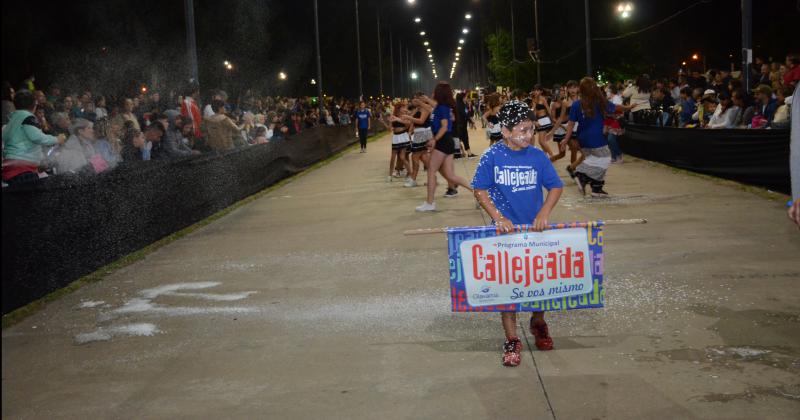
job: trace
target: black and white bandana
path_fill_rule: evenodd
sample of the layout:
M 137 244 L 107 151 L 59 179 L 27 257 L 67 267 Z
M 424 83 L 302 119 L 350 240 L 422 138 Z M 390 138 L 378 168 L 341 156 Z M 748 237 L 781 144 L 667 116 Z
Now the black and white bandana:
M 515 100 L 507 102 L 502 106 L 497 115 L 501 125 L 510 130 L 515 126 L 526 119 L 531 119 L 532 112 L 527 104 L 523 102 Z

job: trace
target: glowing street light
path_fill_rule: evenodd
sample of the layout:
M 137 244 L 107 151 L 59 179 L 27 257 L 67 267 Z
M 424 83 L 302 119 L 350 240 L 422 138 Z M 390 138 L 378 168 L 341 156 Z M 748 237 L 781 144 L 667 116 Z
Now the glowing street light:
M 468 12 L 465 16 L 465 19 L 470 20 L 472 17 L 473 16 L 469 13 Z
M 463 28 L 462 31 L 463 34 L 465 34 L 469 33 L 469 29 L 467 28 Z
M 233 65 L 230 63 L 229 62 L 226 66 L 227 70 L 231 70 L 233 69 Z
M 429 44 L 428 40 L 427 42 L 426 40 L 423 44 L 424 46 L 428 46 Z
M 626 19 L 631 16 L 633 9 L 633 4 L 629 2 L 624 2 L 626 3 L 620 3 L 617 7 L 617 11 L 621 18 Z
M 282 72 L 279 72 L 278 76 L 280 80 L 286 80 L 287 78 L 287 74 L 285 72 L 281 71 Z
M 418 76 L 417 72 L 413 71 L 412 73 L 411 71 L 411 79 L 415 80 L 419 77 Z
M 415 23 L 419 23 L 421 22 L 421 18 L 420 17 L 416 17 L 414 20 Z
M 230 63 L 228 60 L 225 60 L 223 64 L 226 68 Z
M 699 59 L 699 55 L 696 53 L 694 53 L 691 58 L 693 59 L 691 60 L 695 60 L 695 61 Z
M 421 35 L 419 36 L 425 36 L 426 34 L 426 32 L 425 31 L 421 31 L 419 34 Z
M 430 48 L 429 48 L 427 48 L 427 52 L 429 52 L 430 54 L 431 50 Z
M 407 0 L 408 4 L 415 4 L 415 0 Z
M 460 51 L 462 48 L 461 46 L 458 46 L 457 49 L 458 50 Z
M 682 64 L 682 66 L 686 66 L 687 62 L 686 64 L 686 61 L 683 61 Z
M 459 39 L 459 44 L 463 44 L 465 43 L 464 39 Z
M 316 85 L 316 80 L 312 78 L 310 82 L 311 85 Z

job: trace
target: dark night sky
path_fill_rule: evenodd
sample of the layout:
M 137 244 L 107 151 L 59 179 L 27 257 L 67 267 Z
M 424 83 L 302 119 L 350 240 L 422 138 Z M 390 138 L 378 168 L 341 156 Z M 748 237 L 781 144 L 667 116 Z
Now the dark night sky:
M 177 86 L 188 78 L 183 0 L 77 0 L 70 2 L 3 2 L 3 79 L 16 84 L 32 72 L 41 86 L 54 81 L 73 88 L 89 86 L 101 91 L 133 89 L 140 85 Z M 316 75 L 312 0 L 235 0 L 223 1 L 195 0 L 195 8 L 201 85 L 207 88 L 249 85 L 272 93 L 315 94 L 309 80 Z M 419 73 L 426 78 L 432 77 L 418 31 L 424 28 L 431 43 L 440 78 L 447 77 L 466 12 L 474 14 L 455 84 L 465 84 L 478 68 L 480 37 L 499 27 L 509 30 L 511 1 L 515 12 L 515 37 L 518 60 L 527 59 L 525 40 L 533 34 L 533 0 L 418 0 L 412 7 L 404 0 L 360 0 L 359 5 L 364 87 L 365 95 L 378 94 L 377 17 L 381 18 L 384 92 L 391 92 L 388 30 L 392 32 L 395 61 L 395 89 L 399 89 L 399 43 L 412 48 Z M 668 23 L 627 40 L 641 45 L 641 53 L 657 75 L 675 72 L 677 64 L 695 51 L 706 55 L 709 67 L 729 67 L 729 53 L 738 61 L 741 38 L 739 0 L 716 0 L 696 7 Z M 323 79 L 326 94 L 356 96 L 358 87 L 353 0 L 319 0 Z M 540 31 L 543 59 L 551 60 L 582 45 L 584 36 L 583 0 L 540 0 Z M 781 57 L 791 48 L 799 49 L 788 33 L 800 16 L 796 0 L 754 0 L 753 32 L 756 55 Z M 635 0 L 635 14 L 625 23 L 614 17 L 615 0 L 591 0 L 592 37 L 613 36 L 650 25 L 691 4 L 697 0 Z M 582 76 L 585 57 L 583 50 L 556 65 L 544 65 L 543 77 L 548 83 Z M 628 42 L 593 42 L 595 66 L 608 66 L 626 58 Z M 227 59 L 236 65 L 233 72 L 226 72 L 221 62 Z M 290 80 L 279 83 L 276 74 L 282 70 L 287 72 Z M 412 23 L 415 16 L 422 17 L 422 26 Z

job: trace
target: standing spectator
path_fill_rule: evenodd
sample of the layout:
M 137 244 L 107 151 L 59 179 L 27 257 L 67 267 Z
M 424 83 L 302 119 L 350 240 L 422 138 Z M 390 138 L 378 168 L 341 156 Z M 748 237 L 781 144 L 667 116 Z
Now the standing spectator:
M 635 123 L 640 124 L 646 122 L 645 112 L 651 109 L 650 103 L 651 89 L 651 83 L 649 79 L 645 74 L 636 79 L 635 83 L 628 86 L 622 93 L 623 98 L 630 99 L 631 111 L 633 115 Z
M 44 156 L 41 146 L 51 146 L 64 143 L 66 136 L 62 135 L 55 137 L 43 133 L 34 114 L 36 107 L 36 103 L 32 94 L 27 89 L 16 93 L 14 100 L 15 110 L 9 115 L 9 121 L 2 130 L 3 157 L 2 168 L 2 179 L 10 185 L 18 183 L 33 182 L 39 179 L 38 174 L 38 168 Z
M 146 146 L 143 152 L 144 160 L 159 159 L 164 159 L 168 158 L 164 150 L 163 143 L 163 138 L 167 130 L 165 126 L 158 120 L 154 120 L 151 124 L 147 126 L 144 132 L 146 142 Z M 156 113 L 157 118 L 161 118 L 162 117 Z
M 234 144 L 233 140 L 235 136 L 240 136 L 239 129 L 233 121 L 224 113 L 225 109 L 225 103 L 218 99 L 211 102 L 212 107 L 216 113 L 203 121 L 203 130 L 206 134 L 205 137 L 209 148 L 219 152 L 229 150 L 234 148 Z
M 356 113 L 356 126 L 361 148 L 361 153 L 365 153 L 366 151 L 368 131 L 371 127 L 371 112 L 366 108 L 366 104 L 363 100 L 359 102 L 359 109 Z
M 187 89 L 185 97 L 180 105 L 181 115 L 185 117 L 187 121 L 190 121 L 193 128 L 193 134 L 195 138 L 202 138 L 202 133 L 201 128 L 203 120 L 200 111 L 200 109 L 196 101 L 200 94 L 199 87 L 193 86 Z

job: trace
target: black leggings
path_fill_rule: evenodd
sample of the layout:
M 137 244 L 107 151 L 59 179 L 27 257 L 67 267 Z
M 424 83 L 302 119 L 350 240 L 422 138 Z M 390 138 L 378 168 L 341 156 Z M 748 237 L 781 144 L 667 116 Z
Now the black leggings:
M 464 147 L 465 151 L 470 150 L 469 138 L 468 134 L 468 130 L 464 129 L 461 134 L 460 140 L 464 145 Z
M 368 133 L 368 129 L 363 128 L 359 128 L 358 133 L 359 131 L 359 135 L 360 145 L 362 149 L 366 149 Z

